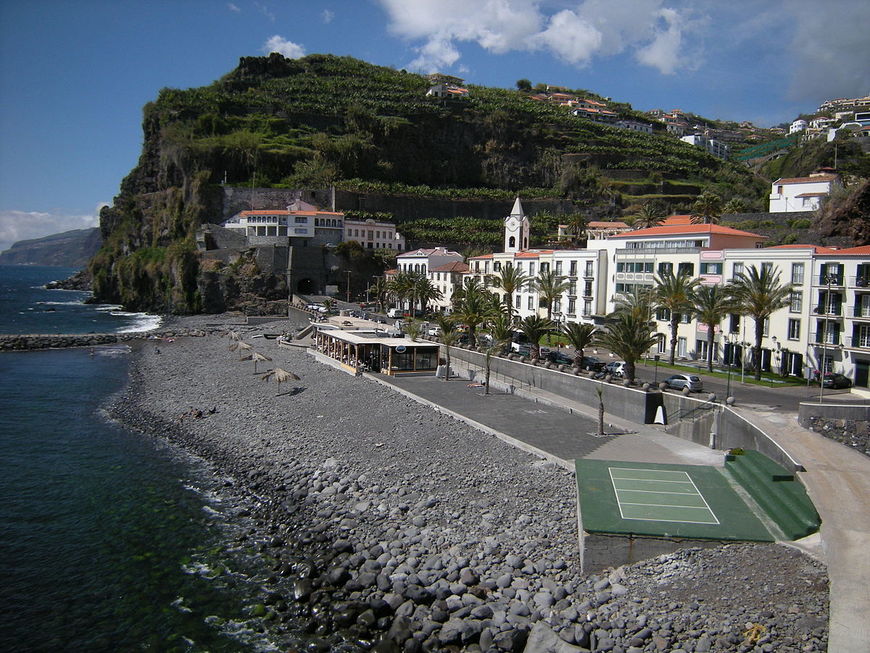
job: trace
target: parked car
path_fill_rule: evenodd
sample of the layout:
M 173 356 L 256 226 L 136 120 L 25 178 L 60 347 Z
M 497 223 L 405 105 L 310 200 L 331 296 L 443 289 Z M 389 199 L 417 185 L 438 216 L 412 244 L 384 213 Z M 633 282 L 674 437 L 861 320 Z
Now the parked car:
M 625 372 L 625 361 L 612 361 L 607 363 L 604 367 L 605 374 L 606 373 L 616 377 L 620 377 L 624 376 Z
M 585 356 L 582 358 L 581 367 L 582 369 L 590 371 L 600 371 L 604 368 L 604 364 L 601 360 L 596 357 Z
M 826 373 L 824 379 L 824 388 L 841 389 L 852 387 L 852 380 L 844 375 L 837 373 Z
M 552 350 L 546 354 L 546 360 L 552 363 L 559 365 L 572 365 L 574 361 L 573 357 L 571 357 L 561 352 Z
M 703 392 L 703 383 L 699 376 L 688 374 L 674 374 L 664 380 L 668 387 L 674 389 L 681 390 L 686 387 L 692 392 Z
M 437 337 L 441 335 L 441 329 L 440 327 L 436 325 L 436 326 L 429 327 L 428 332 L 427 332 L 429 336 Z

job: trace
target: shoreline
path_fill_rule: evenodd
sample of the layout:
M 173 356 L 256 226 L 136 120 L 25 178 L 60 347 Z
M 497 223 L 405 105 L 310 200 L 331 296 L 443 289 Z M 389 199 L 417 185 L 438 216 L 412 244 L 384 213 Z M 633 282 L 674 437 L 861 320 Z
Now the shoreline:
M 253 375 L 253 365 L 227 350 L 228 340 L 209 334 L 162 345 L 159 355 L 146 346 L 134 348 L 130 384 L 111 412 L 123 423 L 162 436 L 205 459 L 220 473 L 234 478 L 233 491 L 249 498 L 244 509 L 259 524 L 250 538 L 276 571 L 271 597 L 275 623 L 301 628 L 329 646 L 332 631 L 365 649 L 380 641 L 378 650 L 522 650 L 528 637 L 549 634 L 567 644 L 594 649 L 608 644 L 627 650 L 705 642 L 714 650 L 739 650 L 747 624 L 760 624 L 758 644 L 824 650 L 827 632 L 827 578 L 823 565 L 780 545 L 726 544 L 706 549 L 689 549 L 586 577 L 579 573 L 573 475 L 364 378 L 356 378 L 317 363 L 303 351 L 280 349 L 271 341 L 245 339 L 274 361 L 260 364 L 261 371 L 278 365 L 303 377 L 286 385 L 303 388 L 293 396 Z M 201 419 L 177 417 L 192 408 L 218 411 Z

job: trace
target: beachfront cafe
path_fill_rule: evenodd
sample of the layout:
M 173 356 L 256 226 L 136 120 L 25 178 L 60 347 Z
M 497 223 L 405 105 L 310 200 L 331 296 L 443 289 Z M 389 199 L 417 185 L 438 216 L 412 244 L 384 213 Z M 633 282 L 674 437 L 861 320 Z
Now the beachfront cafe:
M 380 331 L 347 331 L 339 329 L 318 328 L 315 333 L 315 348 L 321 353 L 337 361 L 350 372 L 365 369 L 393 376 L 436 372 L 439 360 L 439 345 L 422 341 L 414 341 L 404 337 L 394 337 Z

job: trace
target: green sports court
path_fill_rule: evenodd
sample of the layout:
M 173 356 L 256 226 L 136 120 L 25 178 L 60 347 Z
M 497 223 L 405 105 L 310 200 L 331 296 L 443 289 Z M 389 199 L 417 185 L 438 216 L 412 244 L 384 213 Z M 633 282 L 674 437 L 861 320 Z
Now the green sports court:
M 576 468 L 582 529 L 590 533 L 746 541 L 774 541 L 774 537 L 731 486 L 723 471 L 716 467 L 704 466 L 626 462 L 602 460 L 577 459 Z

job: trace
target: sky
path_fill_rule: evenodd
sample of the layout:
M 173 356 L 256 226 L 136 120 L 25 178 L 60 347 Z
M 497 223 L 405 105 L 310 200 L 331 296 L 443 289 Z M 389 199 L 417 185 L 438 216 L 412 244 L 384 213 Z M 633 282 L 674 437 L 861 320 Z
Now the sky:
M 459 76 L 471 84 L 513 88 L 517 80 L 588 89 L 641 110 L 678 108 L 707 117 L 773 126 L 814 111 L 824 99 L 870 95 L 870 2 L 863 0 L 523 0 L 193 0 L 0 0 L 0 252 L 20 240 L 97 225 L 99 208 L 112 201 L 124 176 L 135 166 L 142 146 L 141 110 L 163 87 L 186 88 L 207 85 L 236 67 L 239 57 L 265 55 L 274 50 L 292 58 L 317 53 L 349 55 L 375 64 L 424 73 L 439 71 Z

